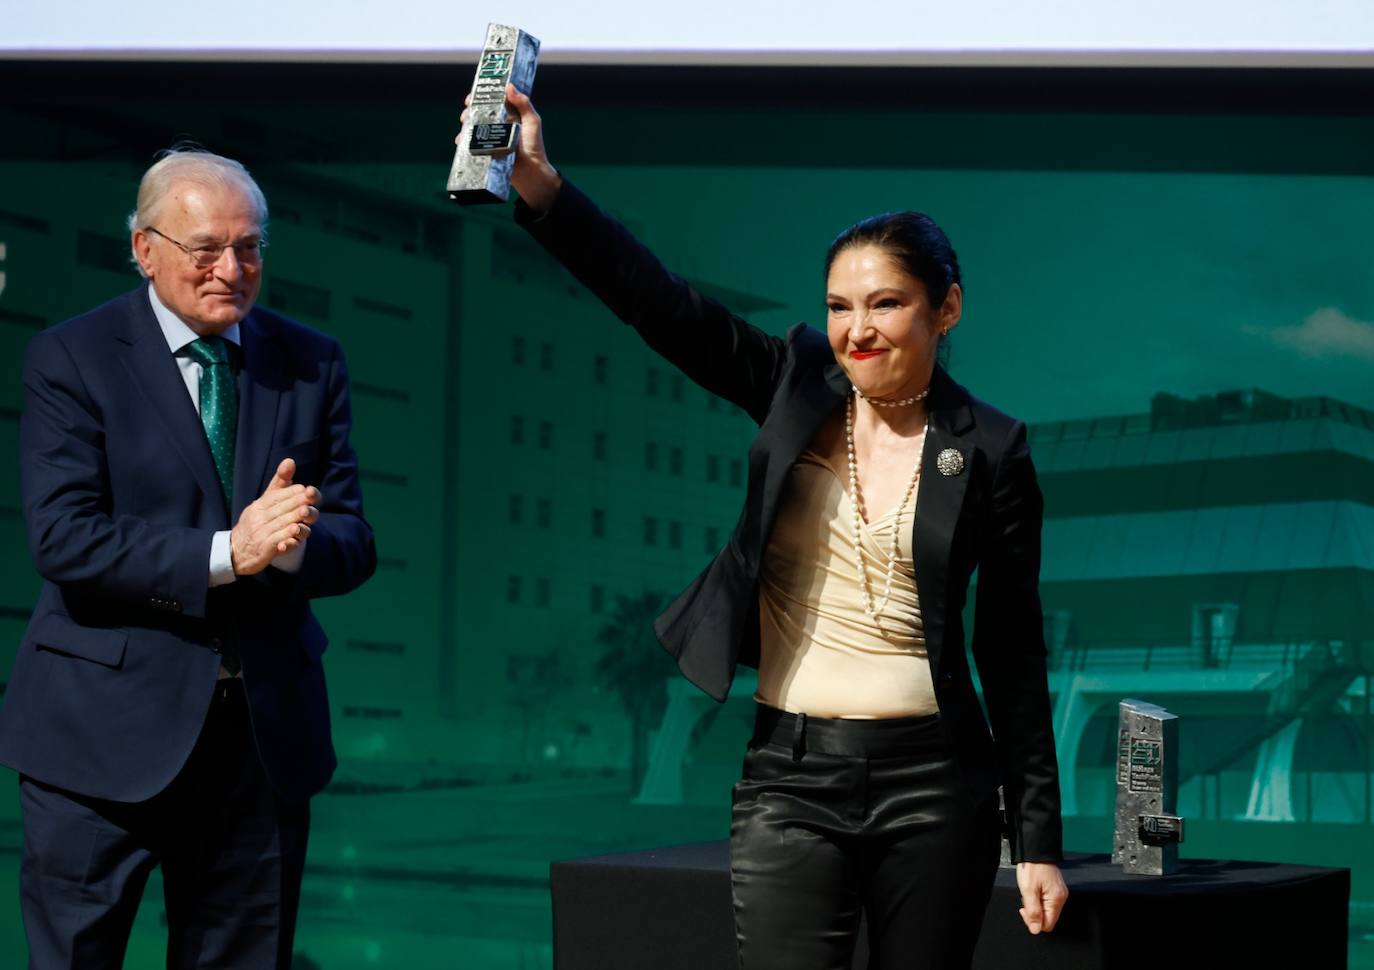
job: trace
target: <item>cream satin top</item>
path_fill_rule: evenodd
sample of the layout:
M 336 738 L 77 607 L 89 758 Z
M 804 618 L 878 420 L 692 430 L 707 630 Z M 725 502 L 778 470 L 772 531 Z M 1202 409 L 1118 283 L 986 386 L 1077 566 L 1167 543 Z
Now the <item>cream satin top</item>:
M 899 553 L 890 598 L 876 621 L 864 611 L 854 545 L 852 504 L 839 473 L 818 453 L 804 450 L 789 474 L 759 575 L 761 653 L 757 701 L 779 709 L 818 716 L 871 719 L 930 714 L 938 711 L 927 657 L 911 548 L 914 499 L 903 510 L 899 533 Z M 861 541 L 871 597 L 875 605 L 883 596 L 896 509 L 862 526 Z

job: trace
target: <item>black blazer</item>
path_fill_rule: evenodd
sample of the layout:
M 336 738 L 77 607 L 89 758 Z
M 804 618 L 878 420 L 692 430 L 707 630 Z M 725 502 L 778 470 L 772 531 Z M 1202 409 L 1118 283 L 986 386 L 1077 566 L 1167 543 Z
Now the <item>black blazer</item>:
M 349 385 L 338 341 L 257 307 L 240 324 L 242 353 L 232 515 L 225 503 L 203 426 L 150 306 L 146 285 L 135 290 L 33 337 L 25 356 L 20 471 L 25 517 L 34 562 L 45 581 L 15 660 L 0 714 L 0 762 L 50 785 L 104 799 L 141 802 L 165 788 L 185 763 L 204 723 L 226 644 L 239 650 L 257 749 L 271 783 L 285 799 L 301 800 L 324 788 L 335 767 L 321 657 L 328 643 L 308 601 L 352 590 L 372 574 L 376 560 L 372 530 L 365 519 L 350 431 Z M 290 574 L 271 568 L 212 589 L 207 584 L 213 532 L 226 529 L 262 491 L 282 457 L 296 459 L 298 482 L 317 485 L 323 496 L 299 572 Z
M 915 518 L 913 549 L 928 655 L 943 730 L 954 751 L 972 803 L 1004 787 L 1012 861 L 1062 861 L 1062 832 L 1058 778 L 1038 583 L 1043 502 L 1026 443 L 1025 425 L 971 396 L 937 366 L 928 403 L 930 422 Z M 654 349 L 698 384 L 744 409 L 761 426 L 749 450 L 747 495 L 740 518 L 726 546 L 654 624 L 658 637 L 688 679 L 719 701 L 725 699 L 737 665 L 757 666 L 759 658 L 758 574 L 786 477 L 800 453 L 844 400 L 850 386 L 823 333 L 799 323 L 782 338 L 763 333 L 663 268 L 654 255 L 566 180 L 551 209 L 542 217 L 519 201 L 515 219 Z M 992 726 L 983 716 L 967 663 L 962 615 L 971 574 L 977 568 L 979 581 L 972 649 Z M 964 459 L 961 472 L 946 476 L 937 468 L 938 455 L 951 448 Z

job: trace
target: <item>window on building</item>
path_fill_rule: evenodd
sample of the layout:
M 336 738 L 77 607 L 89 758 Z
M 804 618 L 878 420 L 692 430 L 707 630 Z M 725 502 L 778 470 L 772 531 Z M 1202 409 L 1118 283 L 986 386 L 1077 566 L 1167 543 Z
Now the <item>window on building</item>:
M 655 472 L 658 468 L 658 447 L 656 442 L 648 442 L 645 444 L 644 457 L 644 461 L 646 470 Z
M 536 579 L 535 601 L 537 606 L 542 607 L 548 607 L 551 602 L 551 586 L 550 579 L 546 577 L 540 577 Z
M 547 498 L 540 498 L 537 503 L 536 512 L 536 524 L 538 528 L 547 529 L 551 527 L 551 500 Z
M 645 517 L 643 521 L 643 541 L 645 545 L 652 546 L 657 545 L 658 535 L 658 523 L 656 519 L 652 517 Z
M 741 485 L 743 480 L 743 463 L 741 459 L 731 459 L 729 463 L 729 482 L 730 486 L 737 487 Z
M 669 458 L 669 470 L 671 475 L 680 477 L 683 473 L 684 458 L 683 451 L 680 447 L 674 447 L 670 449 Z
M 671 549 L 681 549 L 682 545 L 682 523 L 679 521 L 670 521 L 668 524 L 668 544 Z
M 514 364 L 521 365 L 525 363 L 525 340 L 523 336 L 519 335 L 512 336 L 512 360 Z
M 597 431 L 593 433 L 593 458 L 596 460 L 606 460 L 607 456 L 607 434 L 603 431 Z
M 1236 631 L 1239 611 L 1238 604 L 1229 603 L 1194 604 L 1192 611 L 1192 637 L 1194 647 L 1202 667 L 1219 667 L 1228 664 Z
M 551 371 L 553 368 L 553 344 L 550 342 L 542 342 L 540 348 L 540 369 L 546 371 Z
M 509 604 L 519 604 L 521 600 L 521 578 L 517 575 L 508 575 L 507 582 L 506 599 Z
M 684 399 L 685 386 L 685 376 L 676 372 L 671 375 L 670 382 L 670 399 L 679 403 Z
M 720 477 L 720 461 L 718 456 L 709 454 L 706 458 L 706 482 L 711 483 L 718 482 Z
M 645 392 L 648 397 L 657 397 L 659 393 L 660 372 L 657 368 L 651 367 L 646 370 L 646 377 Z
M 510 440 L 512 444 L 522 444 L 524 440 L 524 417 L 519 415 L 515 415 L 511 417 L 510 434 Z
M 590 590 L 589 604 L 591 612 L 600 613 L 604 611 L 605 605 L 605 590 L 603 586 L 599 585 L 591 585 Z
M 608 381 L 608 358 L 604 355 L 598 355 L 594 358 L 593 367 L 593 374 L 594 382 L 599 385 L 605 385 Z
M 606 526 L 606 519 L 605 510 L 598 508 L 591 509 L 591 532 L 594 537 L 604 537 Z
M 552 425 L 550 421 L 544 420 L 539 423 L 539 448 L 545 450 L 551 449 L 552 429 Z
M 711 526 L 705 528 L 704 539 L 705 552 L 713 555 L 720 551 L 720 544 L 719 531 L 718 527 Z
M 523 496 L 516 494 L 509 495 L 509 522 L 512 524 L 520 524 L 523 516 Z

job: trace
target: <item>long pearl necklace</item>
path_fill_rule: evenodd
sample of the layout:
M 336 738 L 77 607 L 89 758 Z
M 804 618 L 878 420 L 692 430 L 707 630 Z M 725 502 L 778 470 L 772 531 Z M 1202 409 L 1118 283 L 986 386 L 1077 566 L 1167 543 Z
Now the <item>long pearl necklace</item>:
M 891 552 L 888 558 L 882 601 L 874 605 L 862 548 L 862 522 L 865 515 L 862 496 L 859 485 L 853 433 L 854 401 L 856 395 L 849 395 L 847 399 L 845 427 L 850 491 L 852 495 L 853 538 L 858 566 L 863 607 L 866 613 L 876 620 L 889 601 L 899 550 L 901 516 L 919 481 L 925 442 L 928 435 L 929 421 L 928 417 L 923 433 L 914 470 L 897 510 L 893 527 Z

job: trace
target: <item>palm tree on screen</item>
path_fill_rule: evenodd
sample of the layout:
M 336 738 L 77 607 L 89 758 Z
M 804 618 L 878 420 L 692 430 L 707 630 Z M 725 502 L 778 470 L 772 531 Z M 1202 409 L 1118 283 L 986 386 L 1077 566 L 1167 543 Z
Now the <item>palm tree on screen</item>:
M 633 596 L 617 595 L 609 620 L 596 632 L 595 641 L 605 648 L 594 668 L 599 686 L 610 691 L 617 699 L 631 722 L 632 739 L 630 773 L 632 791 L 637 791 L 647 769 L 649 736 L 659 723 L 667 703 L 667 682 L 676 673 L 671 658 L 663 651 L 653 632 L 653 621 L 661 611 L 666 597 L 658 592 L 646 592 Z

